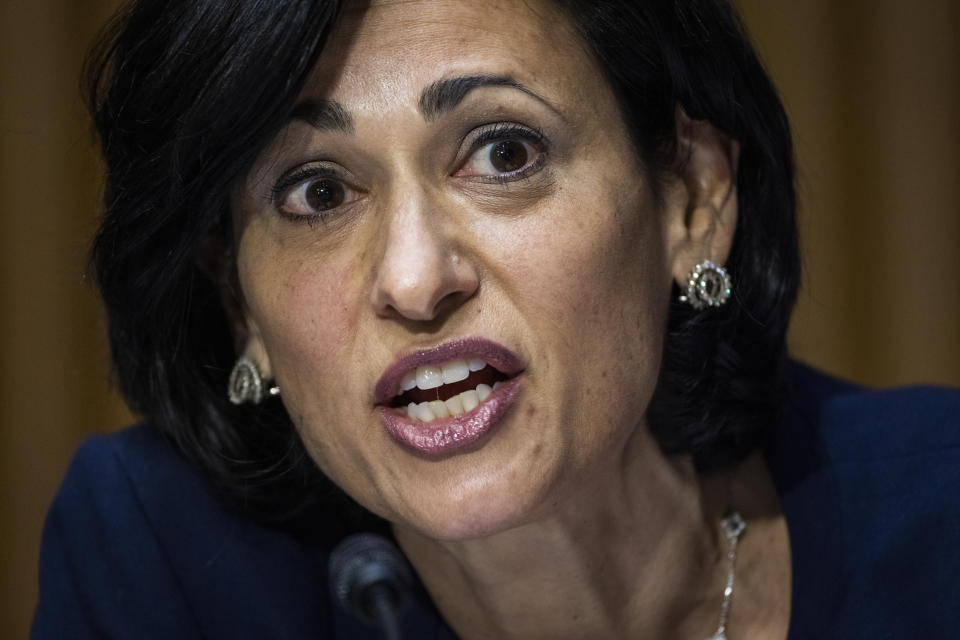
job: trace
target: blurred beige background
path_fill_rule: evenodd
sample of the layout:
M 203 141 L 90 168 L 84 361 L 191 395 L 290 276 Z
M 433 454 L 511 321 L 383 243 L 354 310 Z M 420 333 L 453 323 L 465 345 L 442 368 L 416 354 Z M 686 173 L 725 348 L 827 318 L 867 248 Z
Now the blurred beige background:
M 784 98 L 796 134 L 806 279 L 791 338 L 796 356 L 829 371 L 872 386 L 928 381 L 960 386 L 960 4 L 954 0 L 925 0 L 908 4 L 893 0 L 739 0 L 738 5 Z M 84 277 L 86 244 L 95 224 L 100 174 L 77 89 L 82 54 L 115 3 L 107 0 L 0 0 L 0 327 L 0 445 L 2 484 L 0 503 L 0 636 L 26 637 L 36 592 L 36 564 L 43 516 L 75 446 L 89 432 L 116 429 L 131 419 L 109 388 L 101 319 L 95 294 Z

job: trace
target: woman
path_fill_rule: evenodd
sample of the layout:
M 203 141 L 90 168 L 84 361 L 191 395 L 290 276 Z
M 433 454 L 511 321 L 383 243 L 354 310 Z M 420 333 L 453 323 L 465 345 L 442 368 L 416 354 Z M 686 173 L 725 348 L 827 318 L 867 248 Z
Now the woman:
M 956 535 L 960 518 L 941 494 L 900 490 L 923 468 L 931 485 L 957 486 L 956 442 L 944 419 L 907 437 L 894 427 L 921 402 L 928 417 L 957 410 L 957 395 L 931 390 L 869 395 L 786 363 L 784 337 L 798 279 L 790 139 L 780 102 L 728 8 L 723 2 L 411 2 L 163 3 L 140 0 L 119 15 L 89 69 L 91 103 L 107 162 L 106 212 L 93 250 L 121 389 L 147 424 L 88 444 L 80 451 L 47 521 L 36 637 L 361 637 L 375 634 L 331 604 L 326 588 L 329 551 L 353 530 L 378 530 L 394 538 L 418 577 L 406 638 L 766 638 L 943 635 L 957 613 L 931 595 L 949 593 L 958 564 L 956 545 L 932 544 L 925 527 Z M 906 595 L 882 582 L 908 576 L 919 585 Z

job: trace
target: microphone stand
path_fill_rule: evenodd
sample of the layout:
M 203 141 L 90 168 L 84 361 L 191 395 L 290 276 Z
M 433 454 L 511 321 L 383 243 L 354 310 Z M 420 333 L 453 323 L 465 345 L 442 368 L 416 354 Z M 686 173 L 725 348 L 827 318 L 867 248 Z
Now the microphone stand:
M 399 612 L 409 599 L 413 581 L 411 570 L 402 554 L 389 540 L 378 535 L 363 533 L 349 536 L 338 545 L 330 555 L 329 566 L 330 589 L 335 601 L 347 612 L 360 619 L 379 628 L 384 640 L 402 640 Z
M 383 640 L 402 640 L 399 617 L 392 589 L 385 582 L 379 582 L 370 586 L 365 595 L 371 611 L 381 632 Z

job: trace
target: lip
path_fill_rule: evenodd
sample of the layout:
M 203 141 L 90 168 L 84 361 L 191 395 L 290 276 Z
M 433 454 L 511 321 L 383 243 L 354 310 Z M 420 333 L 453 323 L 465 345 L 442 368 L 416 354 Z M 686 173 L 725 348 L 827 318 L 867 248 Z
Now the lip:
M 507 348 L 484 338 L 467 338 L 443 343 L 430 349 L 414 351 L 400 357 L 388 367 L 377 383 L 375 389 L 375 399 L 384 428 L 395 441 L 428 456 L 438 456 L 472 444 L 496 426 L 513 406 L 520 392 L 522 381 L 520 375 L 525 369 L 523 362 Z M 423 423 L 408 417 L 404 408 L 392 408 L 387 406 L 399 390 L 401 377 L 407 372 L 420 366 L 437 365 L 457 358 L 480 358 L 508 377 L 482 402 L 469 412 Z
M 484 338 L 464 338 L 443 343 L 430 349 L 414 351 L 400 357 L 389 366 L 376 384 L 374 392 L 374 402 L 378 405 L 387 405 L 398 392 L 402 376 L 407 372 L 421 366 L 438 365 L 458 358 L 480 358 L 508 377 L 513 378 L 522 372 L 525 368 L 521 360 L 506 347 Z
M 426 422 L 421 422 L 407 417 L 403 408 L 379 407 L 381 422 L 389 434 L 398 442 L 426 456 L 438 457 L 470 445 L 494 428 L 503 418 L 515 402 L 520 392 L 522 377 L 514 377 L 503 382 L 482 402 L 470 412 Z

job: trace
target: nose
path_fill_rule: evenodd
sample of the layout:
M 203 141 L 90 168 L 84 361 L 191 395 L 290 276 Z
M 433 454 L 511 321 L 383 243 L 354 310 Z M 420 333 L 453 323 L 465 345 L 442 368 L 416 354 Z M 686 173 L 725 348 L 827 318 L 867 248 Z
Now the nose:
M 418 191 L 395 199 L 384 219 L 384 236 L 381 240 L 381 256 L 377 265 L 371 294 L 373 306 L 379 316 L 426 322 L 431 321 L 458 308 L 476 292 L 480 280 L 471 260 L 465 258 L 455 222 L 430 200 L 428 194 Z

